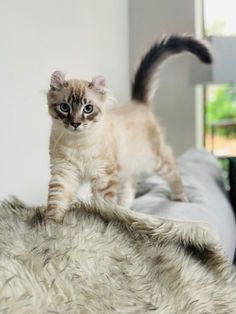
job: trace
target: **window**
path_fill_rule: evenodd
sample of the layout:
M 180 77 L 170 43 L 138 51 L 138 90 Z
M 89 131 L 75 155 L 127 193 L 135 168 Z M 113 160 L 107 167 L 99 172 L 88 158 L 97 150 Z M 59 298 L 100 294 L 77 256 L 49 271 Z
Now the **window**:
M 223 84 L 225 85 L 207 85 L 205 89 L 205 145 L 206 149 L 219 156 L 229 156 L 236 155 L 236 85 Z M 226 0 L 222 1 L 210 0 L 204 0 L 204 30 L 205 36 L 232 36 L 236 35 L 235 1 L 236 0 Z
M 234 0 L 226 0 L 222 1 L 212 0 L 204 0 L 204 27 L 205 35 L 208 36 L 220 35 L 227 36 L 236 35 L 236 28 L 235 9 L 236 5 Z

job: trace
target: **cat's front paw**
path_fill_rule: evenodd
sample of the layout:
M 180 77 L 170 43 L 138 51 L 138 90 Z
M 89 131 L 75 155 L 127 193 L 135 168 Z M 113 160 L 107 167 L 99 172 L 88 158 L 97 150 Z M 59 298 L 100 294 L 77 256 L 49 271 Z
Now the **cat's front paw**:
M 64 213 L 61 213 L 63 212 L 55 208 L 52 208 L 48 207 L 45 212 L 44 215 L 45 222 L 46 221 L 52 221 L 58 223 L 63 223 L 64 217 Z

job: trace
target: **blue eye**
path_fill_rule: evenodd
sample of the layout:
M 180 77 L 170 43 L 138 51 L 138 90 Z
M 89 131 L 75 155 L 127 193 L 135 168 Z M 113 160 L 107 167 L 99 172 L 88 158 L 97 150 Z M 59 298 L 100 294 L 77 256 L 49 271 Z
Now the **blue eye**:
M 60 106 L 60 110 L 64 113 L 68 113 L 70 111 L 70 107 L 69 104 L 65 103 L 61 103 Z
M 92 113 L 93 111 L 93 105 L 90 104 L 86 105 L 83 109 L 84 113 Z

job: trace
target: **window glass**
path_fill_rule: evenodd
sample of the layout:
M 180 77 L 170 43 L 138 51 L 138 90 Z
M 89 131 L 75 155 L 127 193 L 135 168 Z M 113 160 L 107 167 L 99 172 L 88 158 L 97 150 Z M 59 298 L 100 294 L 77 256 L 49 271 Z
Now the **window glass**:
M 232 35 L 236 35 L 236 0 L 204 0 L 204 27 L 206 36 L 221 35 L 228 36 Z
M 219 156 L 232 156 L 236 155 L 236 85 L 231 85 L 226 84 L 224 85 L 208 85 L 206 88 L 206 94 L 205 117 L 205 145 L 208 150 Z

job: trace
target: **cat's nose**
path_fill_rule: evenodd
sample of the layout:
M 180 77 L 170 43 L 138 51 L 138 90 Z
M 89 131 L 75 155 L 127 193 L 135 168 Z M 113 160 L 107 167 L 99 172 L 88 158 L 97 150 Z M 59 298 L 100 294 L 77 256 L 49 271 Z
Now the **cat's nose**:
M 76 130 L 77 127 L 81 125 L 81 123 L 76 123 L 72 122 L 70 123 Z

